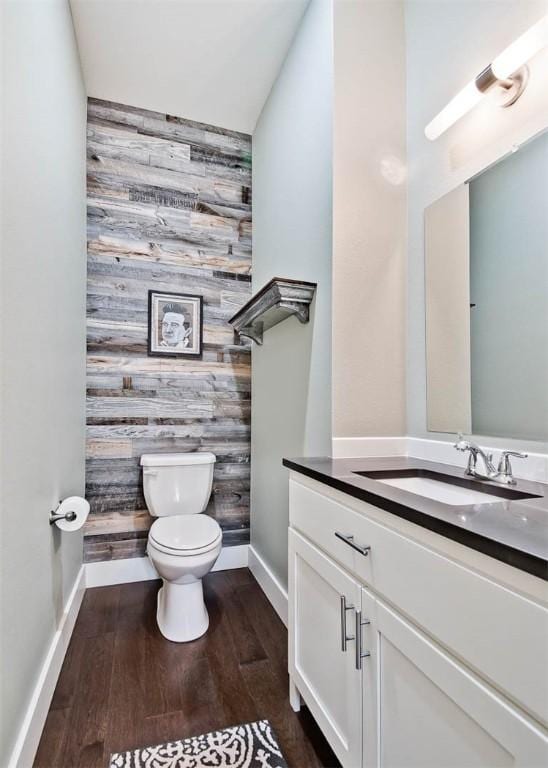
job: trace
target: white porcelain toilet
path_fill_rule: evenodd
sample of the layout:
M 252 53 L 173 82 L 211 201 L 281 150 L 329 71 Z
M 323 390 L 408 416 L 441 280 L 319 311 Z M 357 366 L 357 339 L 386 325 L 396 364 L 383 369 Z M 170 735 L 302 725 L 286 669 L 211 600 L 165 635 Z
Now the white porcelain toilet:
M 150 454 L 142 455 L 144 495 L 150 515 L 157 518 L 149 531 L 147 551 L 149 557 L 164 583 L 158 594 L 157 621 L 160 631 L 167 639 L 177 642 L 185 642 L 198 638 L 207 631 L 209 620 L 203 597 L 202 578 L 211 570 L 221 551 L 222 533 L 220 526 L 213 518 L 202 514 L 208 503 L 212 488 L 213 470 L 216 458 L 213 453 Z

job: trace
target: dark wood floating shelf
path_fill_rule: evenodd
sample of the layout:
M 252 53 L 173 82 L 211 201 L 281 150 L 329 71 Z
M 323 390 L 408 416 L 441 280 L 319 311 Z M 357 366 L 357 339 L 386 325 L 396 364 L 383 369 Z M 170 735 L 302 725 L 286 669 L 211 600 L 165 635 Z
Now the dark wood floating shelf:
M 257 293 L 228 321 L 240 335 L 250 338 L 258 344 L 262 344 L 264 331 L 272 327 L 293 314 L 302 323 L 307 323 L 309 319 L 309 307 L 315 292 L 317 283 L 275 277 L 271 280 Z

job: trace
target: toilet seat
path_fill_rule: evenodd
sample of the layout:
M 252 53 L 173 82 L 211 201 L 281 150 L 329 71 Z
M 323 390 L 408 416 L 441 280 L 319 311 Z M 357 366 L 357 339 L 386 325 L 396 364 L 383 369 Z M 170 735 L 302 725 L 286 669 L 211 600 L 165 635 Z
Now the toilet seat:
M 164 553 L 182 557 L 191 556 L 208 552 L 215 548 L 222 538 L 222 531 L 216 520 L 204 514 L 183 515 L 185 514 L 156 519 L 149 532 L 149 540 L 155 548 Z

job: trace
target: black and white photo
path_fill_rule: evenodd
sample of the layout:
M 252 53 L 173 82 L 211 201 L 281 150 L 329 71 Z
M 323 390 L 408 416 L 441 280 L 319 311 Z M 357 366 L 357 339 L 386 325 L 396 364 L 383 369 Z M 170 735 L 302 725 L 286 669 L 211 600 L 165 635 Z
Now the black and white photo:
M 181 356 L 195 358 L 202 358 L 202 342 L 203 300 L 201 296 L 190 294 L 177 294 L 150 290 L 148 306 L 148 355 L 153 356 Z

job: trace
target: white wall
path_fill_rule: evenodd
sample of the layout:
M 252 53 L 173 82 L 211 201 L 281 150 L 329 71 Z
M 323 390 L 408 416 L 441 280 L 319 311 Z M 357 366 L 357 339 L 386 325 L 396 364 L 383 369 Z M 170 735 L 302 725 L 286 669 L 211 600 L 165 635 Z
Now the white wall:
M 332 437 L 405 434 L 405 247 L 406 219 L 405 112 L 405 37 L 403 3 L 366 0 L 312 0 L 278 78 L 261 115 L 253 139 L 254 260 L 253 285 L 255 291 L 274 275 L 318 281 L 318 289 L 310 325 L 301 327 L 293 318 L 266 332 L 263 348 L 253 348 L 251 543 L 284 585 L 287 579 L 287 545 L 288 493 L 287 474 L 281 467 L 282 456 L 330 455 Z
M 67 0 L 11 0 L 2 3 L 1 228 L 1 373 L 0 390 L 1 412 L 1 588 L 2 724 L 0 755 L 6 765 L 40 670 L 82 561 L 82 542 L 80 534 L 64 534 L 48 525 L 48 513 L 65 496 L 84 493 L 85 314 L 86 249 L 85 244 L 85 147 L 86 101 Z
M 406 252 L 405 63 L 405 37 L 403 3 L 392 0 L 383 3 L 372 0 L 334 0 L 334 123 L 333 176 L 333 436 L 338 438 L 405 434 L 405 274 Z
M 254 346 L 252 361 L 252 437 L 251 530 L 252 544 L 284 585 L 287 579 L 288 476 L 281 464 L 283 456 L 322 455 L 330 453 L 331 427 L 331 263 L 332 173 L 332 17 L 330 0 L 312 0 L 259 119 L 253 138 L 253 291 L 275 276 L 318 282 L 310 323 L 304 326 L 292 317 L 265 333 L 263 347 Z
M 455 93 L 476 75 L 504 48 L 548 11 L 547 0 L 475 0 L 468 2 L 461 0 L 408 0 L 406 5 L 407 79 L 407 144 L 409 175 L 408 198 L 408 300 L 407 397 L 408 435 L 443 439 L 443 435 L 433 435 L 426 430 L 426 392 L 424 294 L 423 213 L 426 206 L 491 163 L 518 143 L 533 135 L 548 124 L 548 52 L 541 53 L 530 63 L 531 75 L 529 86 L 519 101 L 509 109 L 499 109 L 486 99 L 434 143 L 424 137 L 424 127 Z M 481 440 L 483 444 L 508 446 L 513 442 L 507 438 Z M 516 441 L 516 446 L 543 451 L 541 444 Z

